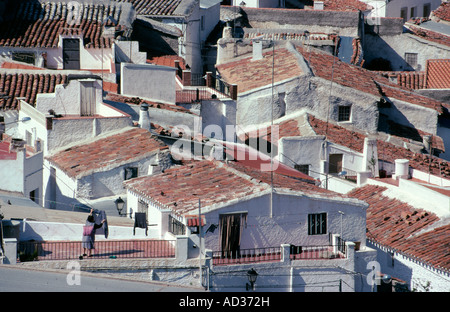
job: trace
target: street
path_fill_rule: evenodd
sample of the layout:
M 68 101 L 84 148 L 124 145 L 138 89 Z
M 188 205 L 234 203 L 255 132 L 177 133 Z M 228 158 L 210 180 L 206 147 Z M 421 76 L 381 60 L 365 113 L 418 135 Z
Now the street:
M 138 282 L 107 277 L 95 277 L 94 274 L 87 274 L 82 271 L 80 275 L 72 274 L 65 272 L 50 272 L 11 267 L 4 265 L 0 265 L 0 292 L 203 292 L 200 288 L 173 286 L 162 283 Z

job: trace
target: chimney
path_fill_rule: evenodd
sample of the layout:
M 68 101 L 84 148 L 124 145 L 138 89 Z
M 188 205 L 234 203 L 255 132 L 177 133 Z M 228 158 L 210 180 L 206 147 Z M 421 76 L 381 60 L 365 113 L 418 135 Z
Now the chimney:
M 140 107 L 139 122 L 140 128 L 146 129 L 150 131 L 150 120 L 149 116 L 148 107 L 149 107 L 147 103 L 142 103 Z
M 254 40 L 253 43 L 253 61 L 259 60 L 263 58 L 262 51 L 262 40 Z
M 394 179 L 408 179 L 409 177 L 409 160 L 405 159 L 396 159 L 395 162 L 395 173 L 393 176 Z
M 423 144 L 426 151 L 429 152 L 431 151 L 432 141 L 432 135 L 424 135 L 423 138 Z
M 365 171 L 370 170 L 372 173 L 374 178 L 379 176 L 378 159 L 377 143 L 377 139 L 373 138 L 368 138 L 366 137 L 364 141 L 363 160 L 363 166 L 362 171 Z
M 4 116 L 0 116 L 0 141 L 2 140 L 3 134 L 4 132 L 5 134 L 6 125 L 5 127 Z
M 324 10 L 324 2 L 322 1 L 314 1 L 314 10 Z

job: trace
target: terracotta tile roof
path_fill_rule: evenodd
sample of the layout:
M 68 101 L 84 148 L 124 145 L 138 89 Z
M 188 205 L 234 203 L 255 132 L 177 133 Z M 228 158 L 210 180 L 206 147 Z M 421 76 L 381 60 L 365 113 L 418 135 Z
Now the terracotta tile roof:
M 147 63 L 158 65 L 173 67 L 177 67 L 175 65 L 175 61 L 179 61 L 178 62 L 179 65 L 182 70 L 186 69 L 185 59 L 177 55 L 168 55 L 156 56 L 152 56 L 148 54 L 149 58 L 147 61 Z
M 304 57 L 309 64 L 313 71 L 314 75 L 329 80 L 333 79 L 333 82 L 344 86 L 353 88 L 377 96 L 385 95 L 389 98 L 393 98 L 407 102 L 436 110 L 440 113 L 443 113 L 443 108 L 446 104 L 430 98 L 423 96 L 405 88 L 398 86 L 376 72 L 372 72 L 358 66 L 351 65 L 341 61 L 336 57 L 332 56 L 320 51 L 313 49 L 309 51 L 297 46 L 297 49 Z
M 176 9 L 183 0 L 113 0 L 119 2 L 130 2 L 135 8 L 137 13 L 141 15 L 172 15 Z
M 432 60 L 427 60 L 426 70 L 427 76 L 427 88 L 438 89 L 450 89 L 450 59 L 434 59 Z
M 205 161 L 194 161 L 187 165 L 169 168 L 163 173 L 156 175 L 133 179 L 123 183 L 129 189 L 142 195 L 150 198 L 168 207 L 177 214 L 182 215 L 198 208 L 198 200 L 200 197 L 202 208 L 255 194 L 268 189 L 266 184 L 256 184 L 248 179 L 240 176 L 229 170 L 220 162 L 204 160 Z
M 426 89 L 426 71 L 379 71 L 378 73 L 387 78 L 392 79 L 396 79 L 397 84 L 402 87 L 412 89 Z
M 279 167 L 275 172 L 273 176 L 273 185 L 275 189 L 286 189 L 296 191 L 298 191 L 309 194 L 314 194 L 324 196 L 347 198 L 347 196 L 316 186 L 314 183 L 308 182 L 303 179 L 297 174 L 291 170 Z M 228 165 L 233 168 L 252 177 L 252 178 L 267 184 L 270 185 L 272 180 L 270 172 L 260 170 L 247 164 L 237 161 L 239 162 L 229 162 Z
M 97 138 L 93 141 L 89 143 L 72 146 L 47 157 L 48 161 L 66 173 L 69 177 L 76 178 L 82 177 L 93 173 L 102 171 L 146 158 L 160 150 L 167 149 L 168 147 L 145 129 L 137 128 L 130 129 L 113 135 Z
M 450 234 L 449 236 L 450 225 L 442 226 L 421 234 L 419 233 L 436 222 L 440 220 L 435 214 L 414 207 L 399 200 L 384 196 L 383 193 L 387 188 L 382 186 L 372 185 L 366 185 L 366 186 L 354 189 L 348 193 L 348 195 L 367 202 L 369 205 L 366 216 L 367 228 L 367 238 L 371 241 L 394 250 L 403 254 L 441 269 L 450 270 Z
M 245 145 L 226 142 L 222 142 L 223 146 L 225 146 L 225 153 L 233 158 L 233 163 L 237 163 L 243 166 L 253 170 L 267 172 L 271 172 L 273 168 L 274 173 L 298 179 L 314 184 L 316 181 L 315 179 L 276 160 L 276 159 L 271 163 L 269 156 L 262 153 L 253 148 L 251 148 Z
M 147 103 L 148 104 L 150 108 L 155 108 L 168 110 L 176 112 L 180 112 L 188 114 L 194 114 L 189 110 L 181 106 L 176 105 L 174 104 L 170 104 L 160 103 L 142 99 L 138 97 L 130 97 L 110 92 L 106 97 L 106 99 L 110 101 L 126 103 L 138 105 L 145 103 Z
M 272 81 L 273 52 L 272 50 L 263 53 L 263 59 L 253 61 L 251 57 L 245 57 L 238 60 L 233 60 L 229 62 L 217 65 L 216 67 L 223 79 L 228 83 L 238 85 L 238 92 L 240 93 L 264 86 L 270 85 Z M 301 75 L 302 71 L 298 63 L 296 56 L 285 48 L 275 49 L 274 78 L 275 83 L 289 78 L 293 78 Z
M 20 1 L 12 4 L 7 9 L 11 14 L 0 23 L 0 46 L 11 47 L 34 47 L 57 48 L 60 34 L 69 34 L 82 35 L 85 47 L 102 48 L 110 48 L 115 38 L 103 36 L 103 21 L 109 16 L 113 16 L 117 23 L 115 24 L 108 18 L 106 25 L 121 30 L 125 27 L 119 24 L 121 12 L 120 7 L 112 5 L 92 5 L 85 4 L 81 6 L 82 10 L 80 22 L 78 25 L 74 23 L 69 23 L 67 18 L 70 18 L 69 11 L 66 4 L 61 2 L 51 2 L 43 3 L 28 1 Z
M 433 16 L 445 21 L 450 22 L 450 2 L 446 1 L 444 2 L 442 2 L 440 6 L 435 10 L 432 13 Z
M 358 0 L 321 0 L 324 4 L 324 10 L 343 11 L 363 11 L 370 10 L 371 6 Z
M 15 62 L 6 61 L 1 64 L 1 68 L 10 69 L 31 69 L 42 70 L 42 68 L 38 67 L 29 64 L 17 62 Z
M 390 163 L 394 163 L 396 159 L 408 159 L 410 167 L 425 172 L 431 172 L 431 174 L 448 179 L 450 178 L 450 170 L 449 163 L 446 161 L 437 157 L 430 158 L 429 156 L 421 153 L 415 153 L 406 148 L 397 146 L 391 143 L 377 139 L 378 160 L 383 160 Z M 351 131 L 339 126 L 329 123 L 327 123 L 311 115 L 309 117 L 309 122 L 313 130 L 319 135 L 326 135 L 327 139 L 332 142 L 347 147 L 360 153 L 363 153 L 365 135 L 355 131 Z
M 25 97 L 25 101 L 31 105 L 35 105 L 36 97 L 37 93 L 53 93 L 56 85 L 66 83 L 67 81 L 67 75 L 32 72 L 28 73 L 18 73 L 12 74 L 4 73 L 0 73 L 0 95 L 5 95 L 8 97 L 5 101 L 0 99 L 0 109 L 6 110 L 11 109 L 17 109 L 18 102 L 15 98 L 20 97 Z
M 289 119 L 282 122 L 273 126 L 278 129 L 278 138 L 293 136 L 299 136 L 301 135 L 297 119 L 293 118 L 294 119 Z M 251 138 L 259 138 L 272 143 L 278 145 L 278 141 L 272 142 L 272 127 L 270 126 L 265 128 L 250 131 L 244 134 L 239 135 L 239 139 L 245 142 Z M 261 135 L 265 131 L 267 135 Z
M 450 46 L 450 36 L 437 32 L 429 30 L 409 22 L 408 22 L 404 24 L 404 25 L 411 33 L 415 35 L 423 38 L 430 41 L 438 43 L 443 45 Z
M 138 178 L 124 182 L 125 187 L 170 209 L 178 215 L 184 215 L 198 208 L 198 201 L 200 197 L 202 208 L 238 199 L 270 190 L 270 174 L 243 163 L 231 161 L 227 163 L 216 161 L 204 160 L 200 161 L 192 161 L 182 166 L 173 167 L 160 174 Z M 303 192 L 304 193 L 330 197 L 347 197 L 347 196 L 323 189 L 293 176 L 275 173 L 273 181 L 274 187 Z

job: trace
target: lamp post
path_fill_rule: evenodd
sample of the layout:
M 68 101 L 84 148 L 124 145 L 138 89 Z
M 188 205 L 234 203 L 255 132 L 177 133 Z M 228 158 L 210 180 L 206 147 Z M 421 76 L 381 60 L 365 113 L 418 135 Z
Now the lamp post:
M 251 284 L 246 283 L 246 290 L 248 291 L 250 289 L 255 290 L 254 287 L 254 283 L 255 283 L 258 276 L 258 273 L 252 268 L 247 272 L 247 276 L 250 283 Z
M 119 216 L 127 215 L 125 214 L 127 213 L 123 214 L 122 215 L 122 211 L 124 207 L 125 203 L 121 197 L 119 196 L 114 202 L 116 206 L 117 212 L 118 210 Z

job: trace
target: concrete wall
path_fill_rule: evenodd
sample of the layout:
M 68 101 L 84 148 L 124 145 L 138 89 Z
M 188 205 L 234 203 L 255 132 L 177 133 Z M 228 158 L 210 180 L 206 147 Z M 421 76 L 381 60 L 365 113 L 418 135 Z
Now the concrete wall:
M 393 35 L 383 35 L 365 34 L 363 43 L 364 51 L 365 66 L 369 65 L 372 60 L 380 57 L 390 61 L 391 65 L 393 71 L 422 70 L 422 71 L 426 69 L 426 59 L 444 59 L 449 58 L 450 52 L 450 47 L 439 44 L 410 34 L 404 33 L 405 34 Z M 415 69 L 405 62 L 405 53 L 418 53 L 417 61 L 418 65 Z
M 426 292 L 447 292 L 450 288 L 450 276 L 448 272 L 443 272 L 418 261 L 419 260 L 412 259 L 401 254 L 372 243 L 368 243 L 370 247 L 375 249 L 377 252 L 377 256 L 376 260 L 379 265 L 380 271 L 384 274 L 388 274 L 394 277 L 405 281 L 411 291 Z
M 330 91 L 331 85 L 330 81 L 321 78 L 304 75 L 300 77 L 278 83 L 274 87 L 274 103 L 273 114 L 274 120 L 276 119 L 303 109 L 320 118 L 325 120 L 329 118 L 337 122 L 338 108 L 339 105 L 351 105 L 351 120 L 345 124 L 350 124 L 354 127 L 372 133 L 376 132 L 378 128 L 378 113 L 377 102 L 380 98 L 348 87 L 344 87 L 337 84 L 333 84 L 332 89 L 332 97 L 330 100 Z M 271 85 L 239 94 L 237 106 L 237 124 L 245 126 L 259 124 L 266 122 L 270 122 L 272 103 L 272 90 Z
M 120 83 L 121 94 L 129 96 L 136 96 L 151 100 L 175 104 L 175 80 L 176 68 L 171 67 L 147 64 L 134 64 L 122 63 L 121 66 L 121 85 Z
M 242 199 L 221 209 L 212 210 L 205 208 L 202 212 L 205 216 L 207 225 L 219 223 L 219 214 L 242 211 L 248 211 L 247 224 L 242 229 L 241 249 L 260 247 L 273 247 L 283 243 L 304 246 L 324 245 L 329 243 L 328 233 L 340 233 L 340 214 L 336 211 L 341 210 L 347 214 L 343 219 L 343 239 L 350 241 L 359 241 L 364 245 L 365 235 L 365 207 L 353 204 L 346 200 L 328 201 L 316 198 L 283 194 L 274 194 L 272 217 L 270 217 L 270 195 L 265 195 L 247 200 Z M 318 213 L 321 212 L 328 212 L 327 223 L 327 234 L 321 235 L 308 235 L 308 226 L 307 217 L 309 213 Z M 212 233 L 208 232 L 204 237 L 206 248 L 216 251 L 220 250 L 219 229 Z
M 252 28 L 292 28 L 302 30 L 307 30 L 311 33 L 319 32 L 320 33 L 338 33 L 344 36 L 360 36 L 361 20 L 359 12 L 318 11 L 312 10 L 295 10 L 283 9 L 267 10 L 244 8 L 243 10 L 244 14 Z

